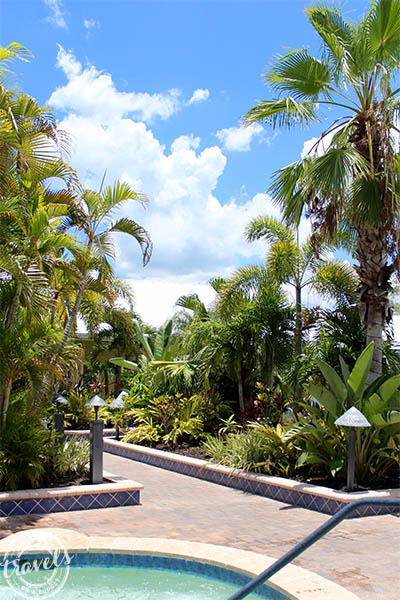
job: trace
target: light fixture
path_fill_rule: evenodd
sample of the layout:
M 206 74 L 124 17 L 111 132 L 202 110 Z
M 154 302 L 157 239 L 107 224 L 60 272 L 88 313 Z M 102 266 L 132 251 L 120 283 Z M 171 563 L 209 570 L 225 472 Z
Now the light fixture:
M 98 411 L 99 407 L 108 406 L 106 402 L 98 395 L 95 395 L 93 398 L 86 403 L 86 406 L 94 407 L 95 411 L 95 418 L 97 421 L 98 417 Z
M 354 406 L 349 409 L 334 422 L 338 426 L 350 428 L 349 435 L 349 451 L 347 469 L 347 487 L 348 491 L 352 491 L 354 488 L 355 471 L 356 449 L 356 433 L 355 428 L 370 427 L 371 425 L 364 415 Z

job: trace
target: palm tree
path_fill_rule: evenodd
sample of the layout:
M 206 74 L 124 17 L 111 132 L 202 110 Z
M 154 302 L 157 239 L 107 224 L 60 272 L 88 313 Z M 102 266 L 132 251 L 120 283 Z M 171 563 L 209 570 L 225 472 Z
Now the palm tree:
M 367 335 L 367 343 L 374 340 L 374 355 L 369 376 L 371 382 L 382 373 L 382 336 L 385 322 L 390 316 L 388 297 L 392 272 L 400 270 L 399 202 L 400 178 L 400 161 L 396 153 L 394 132 L 398 132 L 399 90 L 392 87 L 400 61 L 400 0 L 378 0 L 373 2 L 363 18 L 354 24 L 344 19 L 339 9 L 317 4 L 306 11 L 309 21 L 321 39 L 323 51 L 320 58 L 313 57 L 307 48 L 292 50 L 275 60 L 264 77 L 274 93 L 274 99 L 260 102 L 245 115 L 245 125 L 261 121 L 273 127 L 318 124 L 320 111 L 327 107 L 343 111 L 322 133 L 315 147 L 328 136 L 333 136 L 328 150 L 321 157 L 314 153 L 276 173 L 270 188 L 289 223 L 297 224 L 305 210 L 311 217 L 314 228 L 313 244 L 334 240 L 339 227 L 354 232 L 356 241 L 355 257 L 359 263 L 356 267 L 361 283 L 359 300 Z
M 138 242 L 143 254 L 143 266 L 147 264 L 150 259 L 152 251 L 152 244 L 147 231 L 133 220 L 125 217 L 113 222 L 111 220 L 114 211 L 129 200 L 134 200 L 143 205 L 147 204 L 147 199 L 144 195 L 133 191 L 129 185 L 116 181 L 113 186 L 107 186 L 99 193 L 89 190 L 84 191 L 76 218 L 71 224 L 84 236 L 85 247 L 81 255 L 76 257 L 74 263 L 79 271 L 79 280 L 77 292 L 74 303 L 68 317 L 60 347 L 60 351 L 69 338 L 74 328 L 85 294 L 95 278 L 100 285 L 107 281 L 113 272 L 110 260 L 115 260 L 115 249 L 113 234 L 118 232 L 127 234 Z M 94 278 L 93 273 L 97 274 Z
M 308 239 L 301 245 L 298 239 L 298 232 L 274 219 L 266 216 L 260 216 L 253 219 L 246 228 L 246 237 L 249 242 L 261 239 L 271 243 L 266 258 L 267 275 L 279 285 L 286 284 L 294 288 L 295 294 L 296 323 L 295 330 L 295 356 L 301 355 L 302 349 L 302 332 L 303 328 L 302 317 L 302 292 L 307 287 L 311 287 L 323 295 L 343 301 L 354 298 L 357 285 L 357 278 L 352 269 L 347 263 L 331 259 L 325 254 L 327 249 L 323 248 L 316 252 Z

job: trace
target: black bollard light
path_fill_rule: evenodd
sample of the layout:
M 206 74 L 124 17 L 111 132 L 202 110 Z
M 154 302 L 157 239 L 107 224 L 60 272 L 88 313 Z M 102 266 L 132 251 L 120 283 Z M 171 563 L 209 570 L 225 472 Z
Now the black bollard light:
M 69 401 L 65 397 L 59 394 L 55 394 L 51 399 L 51 403 L 52 402 L 56 403 L 57 408 L 57 412 L 53 416 L 53 425 L 54 429 L 59 436 L 59 441 L 62 442 L 64 434 L 64 414 L 61 409 L 62 404 L 65 404 Z
M 96 395 L 91 400 L 86 403 L 86 406 L 94 407 L 95 411 L 95 419 L 90 421 L 90 479 L 92 484 L 102 483 L 103 479 L 103 420 L 98 419 L 98 409 L 102 406 L 107 406 L 107 404 L 100 396 Z
M 334 422 L 337 426 L 348 427 L 350 428 L 349 435 L 349 449 L 347 465 L 347 487 L 348 491 L 353 491 L 354 487 L 355 475 L 356 449 L 356 427 L 370 427 L 371 425 L 365 417 L 356 407 L 353 406 Z
M 109 406 L 110 408 L 123 409 L 124 407 L 124 398 L 129 396 L 128 392 L 122 391 L 121 391 L 119 395 L 111 402 Z M 118 442 L 120 438 L 119 431 L 119 427 L 120 426 L 116 425 L 115 430 L 115 438 Z

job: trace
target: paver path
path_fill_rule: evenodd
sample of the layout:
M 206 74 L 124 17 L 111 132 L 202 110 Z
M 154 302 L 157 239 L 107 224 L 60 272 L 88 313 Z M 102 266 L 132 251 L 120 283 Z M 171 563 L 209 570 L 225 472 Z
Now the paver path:
M 278 557 L 327 519 L 326 515 L 287 505 L 271 500 L 115 456 L 105 454 L 105 470 L 136 480 L 145 486 L 141 498 L 142 506 L 94 510 L 39 516 L 1 518 L 0 523 L 0 538 L 28 527 L 62 527 L 81 531 L 90 535 L 156 537 L 174 538 L 225 545 Z M 400 518 L 389 515 L 345 521 L 294 562 L 342 585 L 359 596 L 360 600 L 400 600 Z

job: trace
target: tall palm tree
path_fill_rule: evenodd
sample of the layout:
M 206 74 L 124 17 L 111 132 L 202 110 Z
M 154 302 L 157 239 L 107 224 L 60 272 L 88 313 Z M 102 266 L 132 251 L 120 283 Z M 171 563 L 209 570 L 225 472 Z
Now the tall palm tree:
M 354 231 L 356 239 L 355 257 L 359 263 L 356 267 L 361 283 L 359 301 L 367 333 L 367 343 L 374 341 L 375 345 L 369 380 L 374 381 L 382 372 L 382 336 L 385 322 L 390 316 L 388 298 L 391 274 L 400 270 L 400 159 L 396 153 L 394 132 L 398 133 L 399 103 L 399 88 L 392 88 L 400 62 L 400 0 L 375 0 L 361 20 L 354 24 L 344 19 L 340 10 L 317 4 L 305 11 L 309 20 L 322 42 L 322 56 L 314 57 L 306 47 L 290 51 L 275 60 L 264 76 L 275 97 L 254 106 L 245 117 L 245 125 L 261 121 L 273 127 L 284 126 L 310 125 L 319 122 L 319 114 L 327 107 L 343 112 L 320 135 L 319 142 L 333 135 L 328 151 L 320 157 L 314 153 L 276 173 L 271 188 L 288 221 L 297 224 L 306 209 L 314 224 L 314 244 L 324 239 L 333 240 L 339 227 Z
M 118 232 L 127 234 L 137 241 L 142 251 L 144 266 L 149 262 L 152 251 L 152 243 L 146 230 L 132 219 L 124 217 L 112 222 L 112 218 L 114 211 L 129 200 L 134 200 L 145 206 L 147 202 L 147 197 L 134 191 L 128 184 L 117 181 L 111 186 L 106 186 L 99 194 L 89 189 L 83 192 L 79 209 L 70 224 L 80 232 L 84 239 L 84 249 L 80 256 L 76 257 L 74 262 L 79 271 L 79 280 L 77 292 L 74 303 L 68 317 L 60 347 L 60 351 L 67 342 L 75 326 L 77 317 L 85 294 L 95 278 L 101 284 L 105 282 L 112 276 L 113 270 L 110 260 L 115 260 L 115 248 L 113 234 Z

